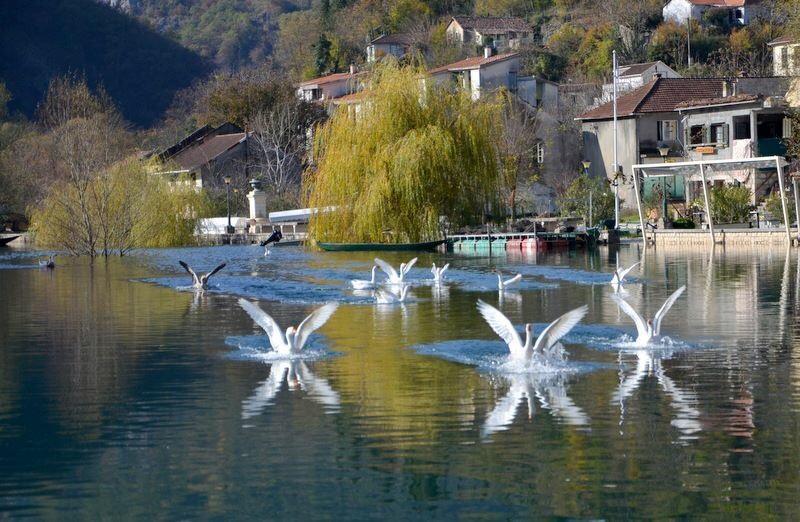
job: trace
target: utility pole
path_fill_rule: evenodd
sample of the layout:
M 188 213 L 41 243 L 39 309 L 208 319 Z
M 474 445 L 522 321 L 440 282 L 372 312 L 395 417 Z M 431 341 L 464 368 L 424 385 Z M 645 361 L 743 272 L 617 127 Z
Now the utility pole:
M 691 67 L 692 63 L 691 52 L 691 15 L 687 20 L 687 67 Z
M 615 229 L 619 229 L 619 198 L 618 175 L 619 168 L 618 163 L 617 123 L 617 89 L 618 71 L 616 50 L 612 50 L 613 74 L 613 170 L 614 180 L 613 184 L 614 188 L 615 214 Z

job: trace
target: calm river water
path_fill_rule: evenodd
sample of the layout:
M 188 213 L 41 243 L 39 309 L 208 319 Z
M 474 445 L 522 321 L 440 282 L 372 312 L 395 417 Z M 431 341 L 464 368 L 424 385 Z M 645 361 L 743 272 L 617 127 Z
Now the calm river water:
M 146 251 L 90 266 L 87 260 L 63 257 L 53 272 L 36 266 L 40 253 L 0 250 L 0 516 L 50 518 L 201 518 L 316 519 L 602 517 L 748 516 L 794 518 L 800 510 L 800 344 L 797 316 L 800 299 L 799 252 L 780 249 L 649 252 L 625 289 L 628 302 L 651 316 L 670 293 L 685 283 L 687 290 L 667 316 L 661 329 L 671 338 L 658 348 L 638 351 L 628 342 L 636 329 L 611 299 L 608 281 L 618 255 L 613 251 L 554 253 L 524 258 L 424 254 L 409 275 L 414 285 L 405 306 L 379 306 L 347 289 L 347 279 L 368 277 L 371 255 L 314 253 L 291 247 L 274 248 L 268 257 L 256 246 Z M 584 303 L 590 305 L 587 317 L 563 342 L 570 356 L 561 373 L 504 373 L 505 348 L 475 311 L 478 298 L 500 307 L 518 326 L 525 320 L 540 324 Z M 298 322 L 317 305 L 333 299 L 343 304 L 312 340 L 308 359 L 287 361 L 269 357 L 266 336 L 237 304 L 238 296 L 254 299 L 284 327 Z M 189 290 L 179 258 L 201 270 L 228 261 L 203 295 Z M 524 273 L 523 286 L 499 299 L 493 269 Z M 428 282 L 431 262 L 452 264 L 444 287 L 436 288 Z M 621 247 L 618 262 L 624 267 L 641 258 L 639 245 Z M 396 265 L 410 257 L 390 253 L 385 258 Z

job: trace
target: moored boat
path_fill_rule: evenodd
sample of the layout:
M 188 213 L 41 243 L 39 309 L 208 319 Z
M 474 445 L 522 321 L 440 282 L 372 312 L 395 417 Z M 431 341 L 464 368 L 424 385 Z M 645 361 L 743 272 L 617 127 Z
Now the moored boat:
M 326 251 L 340 251 L 344 252 L 367 251 L 435 251 L 437 247 L 445 243 L 446 239 L 433 241 L 412 243 L 334 243 L 320 242 L 317 246 Z

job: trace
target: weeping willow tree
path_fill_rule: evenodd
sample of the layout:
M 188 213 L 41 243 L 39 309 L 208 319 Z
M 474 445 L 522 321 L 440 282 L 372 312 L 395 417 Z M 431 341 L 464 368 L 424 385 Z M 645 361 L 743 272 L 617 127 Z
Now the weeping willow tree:
M 306 175 L 304 188 L 311 208 L 334 208 L 329 212 L 322 212 L 313 217 L 309 225 L 310 237 L 319 242 L 415 242 L 441 237 L 441 217 L 454 226 L 480 221 L 488 205 L 496 202 L 500 180 L 495 136 L 500 124 L 500 107 L 496 102 L 472 101 L 467 93 L 436 87 L 431 79 L 423 81 L 422 70 L 388 64 L 377 69 L 364 95 L 364 101 L 357 107 L 342 108 L 316 133 L 314 151 L 316 171 Z

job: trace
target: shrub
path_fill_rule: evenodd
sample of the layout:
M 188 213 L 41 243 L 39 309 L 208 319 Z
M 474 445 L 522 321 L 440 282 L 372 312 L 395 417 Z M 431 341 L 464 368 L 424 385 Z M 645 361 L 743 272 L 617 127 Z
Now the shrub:
M 783 217 L 781 200 L 779 192 L 773 192 L 764 200 L 766 211 L 770 214 L 772 219 L 783 222 Z M 795 213 L 795 209 L 792 201 L 791 194 L 786 194 L 787 202 L 787 208 L 790 223 L 792 223 L 796 220 Z
M 672 223 L 673 228 L 680 229 L 694 229 L 695 225 L 694 221 L 689 218 L 676 218 Z
M 710 192 L 710 204 L 712 216 L 715 222 L 720 223 L 737 223 L 744 222 L 748 217 L 751 207 L 751 192 L 746 186 L 740 186 L 726 185 L 724 186 L 712 188 Z

